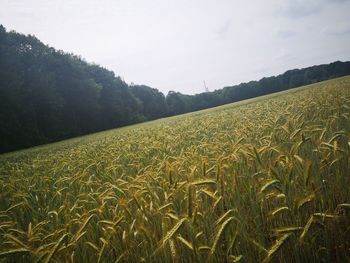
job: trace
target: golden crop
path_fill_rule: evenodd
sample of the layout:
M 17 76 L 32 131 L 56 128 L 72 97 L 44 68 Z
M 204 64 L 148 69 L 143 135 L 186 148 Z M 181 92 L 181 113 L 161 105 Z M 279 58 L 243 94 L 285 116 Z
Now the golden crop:
M 101 133 L 6 155 L 0 156 L 0 262 L 271 262 L 350 262 L 350 147 L 350 76 L 278 94 L 199 112 Z

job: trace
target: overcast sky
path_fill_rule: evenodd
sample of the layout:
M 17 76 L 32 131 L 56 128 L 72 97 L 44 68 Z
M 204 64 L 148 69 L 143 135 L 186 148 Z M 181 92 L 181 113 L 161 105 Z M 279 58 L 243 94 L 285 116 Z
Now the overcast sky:
M 282 73 L 289 69 L 298 68 L 340 60 L 350 60 L 350 1 L 344 0 L 215 0 L 56 0 L 0 0 L 0 21 L 7 29 L 34 35 L 50 46 L 80 55 L 89 62 L 94 62 L 111 70 L 125 79 L 127 83 L 145 84 L 158 89 L 166 94 L 170 89 L 188 94 L 204 92 L 204 80 L 211 91 L 239 83 Z

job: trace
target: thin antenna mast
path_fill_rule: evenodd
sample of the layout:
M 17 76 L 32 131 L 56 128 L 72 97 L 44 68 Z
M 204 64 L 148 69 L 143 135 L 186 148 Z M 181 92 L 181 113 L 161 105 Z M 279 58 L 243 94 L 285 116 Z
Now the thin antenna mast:
M 205 92 L 209 92 L 209 90 L 206 84 L 205 80 L 203 81 L 204 83 Z

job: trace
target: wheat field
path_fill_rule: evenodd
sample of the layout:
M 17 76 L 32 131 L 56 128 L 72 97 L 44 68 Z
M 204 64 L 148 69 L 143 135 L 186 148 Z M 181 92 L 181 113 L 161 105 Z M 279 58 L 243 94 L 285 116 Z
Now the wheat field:
M 0 156 L 0 262 L 298 262 L 350 262 L 350 77 L 344 77 L 293 90 L 212 109 L 114 130 Z

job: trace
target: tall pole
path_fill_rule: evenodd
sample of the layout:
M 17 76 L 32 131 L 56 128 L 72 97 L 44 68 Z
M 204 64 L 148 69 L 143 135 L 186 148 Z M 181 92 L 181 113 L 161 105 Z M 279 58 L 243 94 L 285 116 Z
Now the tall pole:
M 204 83 L 205 92 L 209 92 L 209 90 L 206 84 L 205 80 L 203 81 Z

